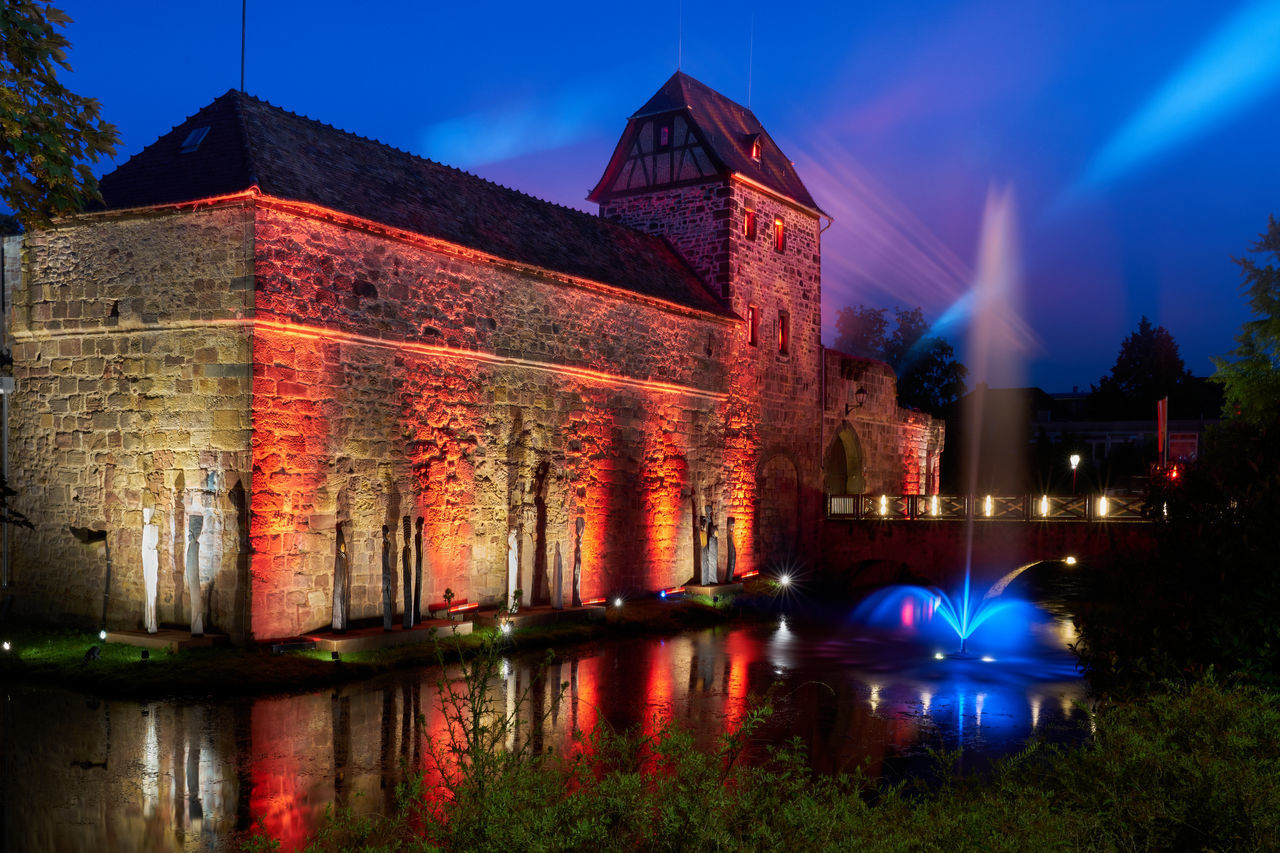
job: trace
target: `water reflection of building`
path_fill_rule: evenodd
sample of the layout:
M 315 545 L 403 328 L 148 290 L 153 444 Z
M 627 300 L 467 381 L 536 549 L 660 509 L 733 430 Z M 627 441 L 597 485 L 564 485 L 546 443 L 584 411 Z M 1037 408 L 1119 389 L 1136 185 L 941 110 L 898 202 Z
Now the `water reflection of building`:
M 363 814 L 386 811 L 393 806 L 396 787 L 410 772 L 421 771 L 430 792 L 454 771 L 448 740 L 457 734 L 442 712 L 436 674 L 419 672 L 312 694 L 215 705 L 95 703 L 61 692 L 12 693 L 3 708 L 5 839 L 10 849 L 111 849 L 119 839 L 136 840 L 139 849 L 163 851 L 230 847 L 235 833 L 259 821 L 285 851 L 297 848 L 316 827 L 329 804 Z M 1017 742 L 1081 714 L 1073 704 L 1083 693 L 1066 671 L 1059 680 L 963 677 L 959 670 L 927 675 L 903 666 L 861 666 L 847 647 L 783 629 L 734 629 L 630 640 L 576 651 L 543 667 L 542 655 L 510 660 L 489 686 L 494 712 L 509 715 L 520 726 L 505 746 L 571 756 L 592 746 L 576 734 L 635 728 L 652 739 L 668 724 L 687 727 L 696 750 L 714 752 L 722 734 L 739 724 L 751 701 L 774 686 L 775 716 L 764 723 L 744 760 L 762 759 L 765 745 L 800 736 L 818 772 L 848 772 L 860 767 L 873 777 L 890 772 L 896 757 L 925 745 L 948 749 Z M 456 671 L 447 683 L 461 687 Z

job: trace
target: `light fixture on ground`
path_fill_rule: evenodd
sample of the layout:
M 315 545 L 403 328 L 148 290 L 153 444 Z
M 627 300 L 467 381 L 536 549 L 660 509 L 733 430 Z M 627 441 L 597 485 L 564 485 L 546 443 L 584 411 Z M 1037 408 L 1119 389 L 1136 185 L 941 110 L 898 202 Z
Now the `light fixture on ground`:
M 789 587 L 792 581 L 790 574 L 784 574 L 777 576 L 777 584 L 784 589 Z
M 1074 556 L 1067 556 L 1064 561 L 1067 566 L 1073 566 L 1077 564 L 1077 558 Z
M 615 597 L 613 604 L 614 603 L 615 608 L 620 608 L 623 604 L 623 599 L 620 597 Z

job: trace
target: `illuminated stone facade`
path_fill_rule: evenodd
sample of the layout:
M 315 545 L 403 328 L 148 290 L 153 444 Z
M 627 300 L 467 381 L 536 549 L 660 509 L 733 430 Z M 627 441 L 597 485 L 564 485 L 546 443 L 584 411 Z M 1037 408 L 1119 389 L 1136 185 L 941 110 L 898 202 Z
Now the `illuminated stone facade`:
M 67 535 L 69 525 L 107 530 L 114 564 L 107 622 L 131 629 L 142 621 L 142 509 L 153 508 L 160 528 L 159 620 L 187 625 L 196 597 L 207 628 L 258 641 L 313 630 L 330 622 L 335 594 L 346 594 L 354 621 L 380 614 L 385 525 L 397 613 L 412 599 L 401 578 L 416 521 L 423 519 L 424 608 L 451 588 L 458 597 L 492 603 L 507 592 L 508 538 L 514 530 L 523 601 L 549 603 L 558 565 L 566 602 L 575 551 L 582 555 L 582 598 L 650 592 L 689 581 L 699 560 L 698 518 L 709 514 L 723 539 L 733 516 L 738 575 L 790 557 L 818 562 L 826 447 L 851 431 L 861 435 L 860 480 L 867 490 L 928 490 L 941 446 L 941 428 L 926 417 L 897 408 L 888 368 L 831 354 L 820 347 L 820 213 L 795 176 L 765 135 L 760 174 L 733 168 L 693 122 L 686 128 L 686 149 L 703 148 L 698 174 L 616 190 L 618 151 L 595 193 L 601 218 L 555 207 L 229 92 L 103 181 L 109 209 L 69 219 L 27 238 L 21 282 L 10 282 L 16 381 L 11 438 L 12 481 L 37 530 L 15 534 L 15 574 L 24 610 L 46 617 L 96 618 L 102 603 L 104 556 Z M 681 97 L 711 98 L 728 116 L 732 103 L 679 74 L 663 90 L 677 119 Z M 868 385 L 874 403 L 845 418 L 850 382 Z M 340 533 L 350 571 L 344 590 L 334 591 Z M 618 150 L 658 125 L 633 116 Z M 190 160 L 183 141 L 205 123 L 213 129 Z

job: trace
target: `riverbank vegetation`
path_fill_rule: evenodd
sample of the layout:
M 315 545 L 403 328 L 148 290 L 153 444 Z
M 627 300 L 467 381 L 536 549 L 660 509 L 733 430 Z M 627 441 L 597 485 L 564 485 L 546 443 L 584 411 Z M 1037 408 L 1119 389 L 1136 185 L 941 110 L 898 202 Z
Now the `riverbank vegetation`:
M 1280 708 L 1275 695 L 1247 687 L 1224 687 L 1211 679 L 1132 702 L 1108 705 L 1091 714 L 1092 736 L 1084 746 L 1069 748 L 1030 745 L 982 778 L 941 773 L 941 786 L 886 785 L 859 772 L 834 776 L 813 774 L 798 740 L 748 764 L 740 760 L 752 732 L 771 710 L 765 700 L 710 753 L 694 749 L 690 735 L 674 724 L 652 736 L 596 730 L 559 753 L 510 753 L 500 747 L 503 718 L 489 707 L 457 719 L 476 722 L 470 737 L 434 745 L 430 776 L 419 775 L 400 789 L 397 808 L 388 815 L 359 816 L 349 811 L 331 812 L 307 848 L 312 851 L 531 850 L 986 850 L 1260 850 L 1280 847 Z M 257 834 L 246 841 L 245 850 L 276 850 L 271 838 Z

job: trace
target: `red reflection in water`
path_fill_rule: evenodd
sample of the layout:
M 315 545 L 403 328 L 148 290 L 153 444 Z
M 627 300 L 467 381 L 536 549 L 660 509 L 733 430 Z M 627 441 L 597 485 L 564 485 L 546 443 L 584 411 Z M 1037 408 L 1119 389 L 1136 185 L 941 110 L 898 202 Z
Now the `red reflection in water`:
M 280 842 L 280 849 L 286 853 L 302 847 L 324 808 L 322 804 L 332 799 L 327 794 L 318 798 L 318 804 L 312 804 L 308 793 L 300 784 L 304 759 L 316 753 L 316 744 L 307 742 L 306 733 L 315 729 L 307 724 L 318 711 L 309 703 L 287 698 L 276 700 L 265 700 L 255 703 L 251 723 L 251 735 L 255 759 L 250 768 L 251 781 L 250 812 L 255 820 L 261 819 L 268 835 Z
M 748 709 L 748 698 L 750 693 L 749 668 L 755 661 L 760 649 L 759 644 L 744 631 L 736 631 L 726 636 L 723 648 L 727 661 L 724 683 L 724 702 L 722 712 L 725 720 L 726 728 L 731 728 L 741 723 Z

